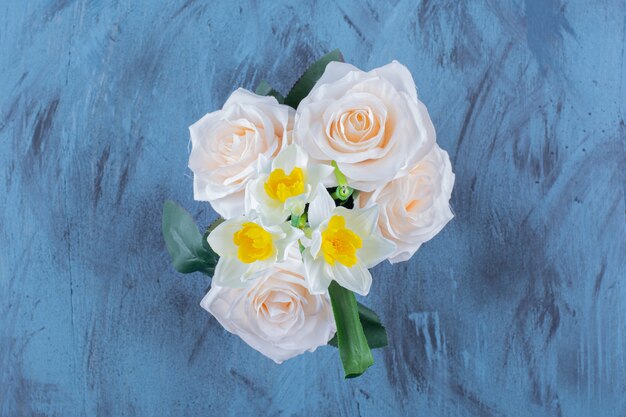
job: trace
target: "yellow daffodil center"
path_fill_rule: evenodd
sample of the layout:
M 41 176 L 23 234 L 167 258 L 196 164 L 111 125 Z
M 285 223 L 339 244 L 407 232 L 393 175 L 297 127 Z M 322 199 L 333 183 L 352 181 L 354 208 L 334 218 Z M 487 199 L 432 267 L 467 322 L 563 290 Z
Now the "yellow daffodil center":
M 336 261 L 348 267 L 354 266 L 357 261 L 356 253 L 358 249 L 362 247 L 362 241 L 360 237 L 351 230 L 345 227 L 346 223 L 345 218 L 338 215 L 333 215 L 329 221 L 327 229 L 322 234 L 322 243 L 321 247 L 325 261 L 331 265 L 334 265 Z
M 242 224 L 242 228 L 233 235 L 234 242 L 238 247 L 237 255 L 239 260 L 245 263 L 251 263 L 257 261 L 268 259 L 274 252 L 274 248 L 271 234 L 263 228 L 257 224 L 252 222 L 247 222 Z
M 279 168 L 272 171 L 264 185 L 265 190 L 268 196 L 281 202 L 285 202 L 289 198 L 302 194 L 305 189 L 304 173 L 301 168 L 295 167 L 288 176 L 285 174 L 284 170 Z

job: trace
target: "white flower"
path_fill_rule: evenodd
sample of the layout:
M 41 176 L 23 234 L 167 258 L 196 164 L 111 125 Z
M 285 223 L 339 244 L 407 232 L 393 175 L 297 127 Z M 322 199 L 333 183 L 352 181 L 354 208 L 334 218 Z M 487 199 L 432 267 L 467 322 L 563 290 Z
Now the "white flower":
M 295 228 L 286 223 L 280 225 L 270 226 L 264 225 L 256 213 L 252 212 L 247 216 L 242 216 L 223 222 L 212 231 L 207 238 L 209 245 L 220 256 L 213 277 L 213 281 L 216 285 L 237 288 L 244 287 L 249 280 L 256 278 L 258 273 L 285 259 L 288 250 L 303 234 L 301 230 Z
M 425 106 L 418 100 L 413 79 L 407 68 L 396 61 L 366 73 L 347 63 L 332 62 L 327 65 L 324 73 L 310 93 L 298 106 L 294 128 L 294 141 L 305 149 L 312 159 L 328 164 L 332 161 L 336 161 L 340 170 L 345 174 L 351 187 L 364 191 L 372 191 L 398 176 L 403 175 L 429 152 L 435 142 L 435 131 Z M 331 179 L 326 185 L 337 185 Z
M 326 345 L 335 332 L 334 318 L 328 295 L 313 295 L 307 290 L 304 278 L 304 268 L 297 248 L 292 248 L 287 259 L 283 262 L 274 265 L 260 274 L 257 280 L 251 282 L 249 287 L 236 289 L 217 286 L 214 281 L 211 289 L 201 302 L 201 306 L 215 316 L 225 329 L 239 336 L 252 347 L 264 355 L 279 363 L 298 355 L 306 351 L 313 351 L 319 346 Z
M 259 96 L 243 89 L 237 89 L 229 98 L 222 109 L 208 114 L 190 127 L 192 149 L 189 160 L 189 168 L 194 172 L 194 199 L 204 201 L 209 201 L 216 212 L 225 218 L 230 218 L 244 213 L 245 188 L 248 182 L 257 176 L 257 160 L 260 154 L 269 159 L 275 156 L 288 142 L 293 122 L 294 111 L 289 107 L 278 103 L 274 97 Z
M 302 254 L 305 265 L 307 283 L 311 292 L 317 294 L 326 292 L 332 280 L 345 288 L 362 295 L 367 295 L 371 285 L 372 278 L 368 268 L 372 268 L 390 255 L 395 249 L 395 245 L 381 236 L 376 227 L 378 208 L 374 206 L 364 209 L 356 209 L 350 210 L 343 207 L 335 207 L 334 202 L 323 186 L 319 184 L 317 195 L 310 205 L 308 214 L 309 224 L 313 230 L 311 240 L 306 242 L 308 246 Z
M 271 163 L 259 169 L 263 171 L 256 180 L 251 181 L 247 187 L 246 198 L 246 211 L 257 210 L 269 224 L 275 224 L 285 221 L 291 214 L 300 215 L 304 212 L 305 205 L 310 202 L 319 182 L 329 176 L 333 171 L 333 167 L 326 165 L 316 164 L 312 162 L 302 148 L 296 145 L 289 145 L 281 151 Z
M 453 173 L 448 154 L 436 145 L 429 154 L 414 167 L 410 171 L 408 175 L 394 180 L 383 187 L 371 193 L 361 193 L 355 202 L 355 207 L 368 207 L 376 205 L 380 207 L 380 213 L 378 225 L 383 235 L 395 243 L 397 248 L 390 258 L 390 263 L 395 263 L 408 260 L 419 248 L 424 243 L 436 235 L 453 217 L 449 204 L 455 177 Z

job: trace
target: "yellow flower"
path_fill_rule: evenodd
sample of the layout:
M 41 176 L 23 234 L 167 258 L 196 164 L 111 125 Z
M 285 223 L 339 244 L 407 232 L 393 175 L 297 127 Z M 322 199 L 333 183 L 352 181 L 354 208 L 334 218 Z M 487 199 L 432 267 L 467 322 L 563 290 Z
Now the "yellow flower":
M 297 196 L 303 193 L 305 189 L 304 175 L 302 168 L 297 167 L 292 170 L 290 174 L 286 175 L 284 170 L 280 168 L 274 170 L 270 173 L 269 177 L 265 183 L 264 188 L 268 196 L 283 203 L 289 198 Z
M 303 236 L 303 232 L 287 223 L 271 226 L 265 225 L 254 210 L 247 215 L 224 221 L 211 232 L 207 238 L 209 245 L 220 256 L 213 278 L 213 284 L 221 286 L 235 288 L 241 288 L 246 286 L 247 281 L 255 278 L 266 269 L 271 267 L 277 262 L 283 261 L 288 250 Z
M 324 259 L 331 265 L 335 265 L 336 261 L 348 267 L 354 266 L 357 262 L 356 251 L 362 247 L 362 239 L 351 230 L 345 227 L 346 223 L 345 218 L 338 215 L 333 215 L 330 220 L 327 228 L 322 234 L 322 248 Z
M 287 220 L 290 215 L 301 216 L 307 204 L 314 198 L 317 185 L 323 181 L 333 173 L 333 166 L 313 163 L 307 154 L 298 145 L 288 145 L 270 162 L 265 159 L 259 159 L 260 172 L 259 177 L 251 182 L 246 189 L 245 211 L 257 210 L 267 224 L 279 224 Z
M 233 241 L 238 247 L 237 257 L 244 263 L 251 263 L 260 260 L 264 260 L 270 257 L 274 251 L 274 246 L 272 240 L 272 235 L 267 231 L 257 224 L 252 222 L 245 222 L 240 230 L 233 235 Z
M 307 284 L 313 294 L 325 293 L 333 280 L 343 287 L 362 295 L 367 295 L 371 285 L 372 278 L 368 269 L 373 267 L 391 255 L 395 249 L 395 244 L 381 236 L 377 227 L 378 209 L 376 205 L 363 209 L 348 209 L 344 207 L 337 207 L 326 189 L 320 184 L 316 191 L 316 195 L 309 205 L 308 220 L 312 231 L 310 239 L 301 239 L 306 247 L 302 254 L 305 267 Z

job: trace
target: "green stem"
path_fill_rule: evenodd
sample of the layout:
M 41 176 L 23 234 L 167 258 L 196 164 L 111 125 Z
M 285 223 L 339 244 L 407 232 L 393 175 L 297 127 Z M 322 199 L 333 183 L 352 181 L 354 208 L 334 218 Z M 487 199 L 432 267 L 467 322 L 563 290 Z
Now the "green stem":
M 299 225 L 301 216 L 291 214 L 291 225 L 294 227 L 298 227 Z
M 307 224 L 308 218 L 307 213 L 303 213 L 300 217 L 297 228 L 304 229 Z
M 334 173 L 337 180 L 339 186 L 347 186 L 347 180 L 345 176 L 340 170 L 337 165 L 336 161 L 332 161 L 331 164 L 334 168 Z
M 307 224 L 307 215 L 308 214 L 304 213 L 301 215 L 296 215 L 292 214 L 290 220 L 290 224 L 294 227 L 301 229 L 304 229 Z
M 373 357 L 365 336 L 362 325 L 360 321 L 356 299 L 354 293 L 342 287 L 334 281 L 329 285 L 329 292 L 337 329 L 337 341 L 341 359 L 345 374 L 345 378 L 352 378 L 360 376 L 363 373 L 373 364 Z
M 353 194 L 353 189 L 349 186 L 346 178 L 344 174 L 340 170 L 336 162 L 332 161 L 332 165 L 334 168 L 334 173 L 337 180 L 338 185 L 335 191 L 330 196 L 335 200 L 345 201 Z

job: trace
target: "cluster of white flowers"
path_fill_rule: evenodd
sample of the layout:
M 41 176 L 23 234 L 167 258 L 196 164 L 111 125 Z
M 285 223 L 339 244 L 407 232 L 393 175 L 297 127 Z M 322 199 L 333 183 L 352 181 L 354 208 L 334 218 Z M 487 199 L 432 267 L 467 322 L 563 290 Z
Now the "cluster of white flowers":
M 208 243 L 219 256 L 211 288 L 200 304 L 216 317 L 227 330 L 238 335 L 254 348 L 278 363 L 328 342 L 335 332 L 335 324 L 327 289 L 333 280 L 343 287 L 361 295 L 368 295 L 372 280 L 369 269 L 386 259 L 393 263 L 408 260 L 422 244 L 438 233 L 453 216 L 449 204 L 454 179 L 448 154 L 437 146 L 434 128 L 426 108 L 417 97 L 414 81 L 407 68 L 395 61 L 366 73 L 347 63 L 331 62 L 311 91 L 295 110 L 270 96 L 260 96 L 242 89 L 235 91 L 221 110 L 208 114 L 190 127 L 192 147 L 189 165 L 194 174 L 194 198 L 207 202 L 226 220 L 209 233 Z M 339 190 L 355 191 L 346 201 L 336 195 Z

